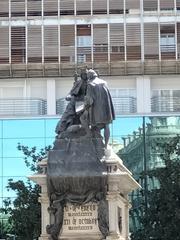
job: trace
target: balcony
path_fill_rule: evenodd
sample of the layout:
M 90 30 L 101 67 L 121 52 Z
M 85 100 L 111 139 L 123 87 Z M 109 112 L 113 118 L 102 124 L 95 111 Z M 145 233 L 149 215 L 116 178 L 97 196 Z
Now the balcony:
M 105 61 L 103 62 L 93 63 L 89 61 L 84 63 L 79 63 L 75 64 L 74 62 L 60 63 L 62 64 L 56 63 L 45 63 L 11 64 L 0 64 L 0 79 L 8 78 L 25 77 L 68 77 L 72 77 L 77 69 L 80 69 L 86 66 L 89 68 L 93 68 L 98 71 L 101 76 L 134 75 L 150 74 L 154 75 L 161 74 L 180 74 L 180 60 L 175 60 L 169 59 L 167 60 L 161 60 L 163 61 L 155 60 L 147 60 L 143 62 L 139 61 L 117 61 L 111 62 Z
M 112 98 L 116 116 L 117 115 L 119 115 L 127 113 L 135 113 L 137 111 L 137 107 L 136 98 L 134 97 L 116 97 Z M 56 101 L 56 110 L 57 114 L 62 115 L 66 108 L 68 102 L 63 98 L 61 98 Z
M 180 97 L 174 97 L 168 96 L 170 97 L 166 96 L 165 97 L 159 96 L 155 96 L 157 97 L 152 97 L 151 100 L 151 111 L 154 112 L 180 112 Z
M 47 112 L 47 105 L 46 100 L 42 99 L 24 99 L 11 98 L 7 99 L 0 99 L 0 116 L 32 116 L 45 115 Z

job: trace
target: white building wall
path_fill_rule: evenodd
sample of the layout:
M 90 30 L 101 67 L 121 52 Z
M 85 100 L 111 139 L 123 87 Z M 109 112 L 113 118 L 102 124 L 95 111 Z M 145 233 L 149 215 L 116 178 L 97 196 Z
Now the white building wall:
M 0 99 L 9 98 L 38 98 L 42 99 L 47 100 L 47 115 L 56 115 L 56 100 L 65 97 L 69 92 L 73 85 L 74 77 L 62 77 L 60 78 L 38 78 L 16 79 L 2 79 L 0 82 Z M 101 77 L 106 80 L 110 89 L 116 89 L 123 90 L 134 89 L 137 100 L 137 113 L 143 114 L 144 113 L 151 113 L 151 98 L 153 90 L 180 90 L 180 83 L 178 75 L 154 76 L 149 76 L 119 76 Z
M 180 90 L 180 77 L 177 75 L 167 75 L 165 76 L 152 76 L 151 79 L 151 86 L 152 90 L 156 90 L 160 89 L 164 90 L 168 89 L 166 90 L 172 89 L 176 90 Z
M 56 81 L 56 99 L 57 99 L 61 98 L 66 97 L 73 85 L 73 76 L 72 78 L 66 77 L 64 78 L 57 78 Z
M 47 79 L 47 114 L 50 115 L 56 115 L 56 90 L 55 92 L 56 86 L 55 79 Z
M 136 78 L 136 83 L 137 101 L 137 112 L 140 113 L 147 113 L 151 112 L 151 90 L 150 81 L 151 81 L 149 76 L 140 76 Z
M 46 99 L 47 97 L 47 92 L 46 79 L 40 79 L 36 78 L 38 79 L 30 79 L 29 83 L 30 89 L 30 97 L 33 98 L 41 98 Z
M 16 81 L 15 79 L 12 80 L 6 79 L 2 81 L 0 81 L 0 98 L 20 98 L 24 97 L 24 89 L 25 85 L 24 84 L 24 80 L 20 80 Z

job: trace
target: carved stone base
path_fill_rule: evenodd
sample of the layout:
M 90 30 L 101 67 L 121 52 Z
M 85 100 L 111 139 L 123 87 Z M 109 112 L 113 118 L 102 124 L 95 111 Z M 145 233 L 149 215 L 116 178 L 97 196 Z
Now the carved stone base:
M 95 203 L 89 203 L 87 204 L 81 205 L 77 205 L 67 204 L 67 205 L 64 210 L 64 220 L 61 233 L 60 234 L 59 239 L 62 240 L 78 240 L 78 239 L 82 240 L 86 239 L 87 240 L 100 240 L 104 239 L 99 229 L 98 222 L 98 205 Z
M 129 240 L 127 239 L 126 239 L 118 234 L 114 233 L 110 233 L 109 236 L 106 237 L 106 240 Z
M 101 206 L 99 199 L 96 203 L 88 201 L 84 202 L 84 204 L 79 203 L 73 204 L 72 200 L 65 206 L 64 213 L 64 219 L 62 228 L 57 240 L 129 240 L 129 211 L 130 205 L 128 202 L 128 193 L 140 186 L 133 178 L 127 168 L 123 164 L 121 159 L 111 151 L 106 151 L 105 157 L 103 158 L 104 162 L 102 165 L 97 161 L 98 159 L 93 152 L 95 152 L 94 144 L 89 144 L 89 142 L 86 138 L 87 151 L 84 151 L 82 142 L 71 142 L 68 149 L 70 153 L 66 153 L 67 157 L 60 158 L 56 151 L 51 151 L 49 154 L 50 170 L 59 170 L 60 176 L 69 171 L 70 168 L 72 174 L 76 170 L 77 175 L 75 181 L 69 182 L 68 186 L 75 190 L 79 189 L 83 191 L 76 192 L 77 194 L 84 191 L 85 192 L 83 181 L 79 181 L 80 177 L 89 177 L 90 186 L 94 189 L 94 186 L 99 186 L 95 180 L 94 182 L 95 176 L 99 176 L 100 171 L 96 174 L 98 167 L 102 170 L 101 166 L 104 165 L 107 169 L 107 183 L 105 180 L 104 187 L 108 184 L 108 190 L 106 194 L 107 209 L 109 222 L 108 234 L 104 234 L 103 230 L 106 229 L 106 223 L 104 214 L 99 215 L 99 209 Z M 53 223 L 53 216 L 47 211 L 49 204 L 47 190 L 47 181 L 48 175 L 46 175 L 46 170 L 45 168 L 42 174 L 30 176 L 30 179 L 37 183 L 41 186 L 41 195 L 40 199 L 42 212 L 42 231 L 39 240 L 50 240 L 48 234 L 46 234 L 46 226 Z M 78 149 L 79 153 L 74 156 L 74 149 Z M 57 168 L 59 162 L 63 165 Z M 40 166 L 44 167 L 44 161 Z M 103 207 L 101 213 L 105 212 Z M 74 182 L 78 183 L 75 187 Z M 79 165 L 81 168 L 76 169 Z M 58 185 L 61 184 L 57 180 Z M 103 234 L 108 237 L 103 237 Z M 104 176 L 102 173 L 100 176 Z M 61 186 L 65 186 L 62 183 Z M 75 145 L 79 144 L 78 147 Z M 84 155 L 82 156 L 81 151 Z M 80 159 L 81 161 L 76 161 Z
M 78 234 L 74 235 L 68 234 L 60 235 L 62 236 L 58 239 L 63 240 L 102 240 L 104 239 L 101 234 L 87 233 L 89 234 Z
M 49 240 L 49 235 L 45 234 L 47 235 L 44 234 L 40 234 L 42 235 L 37 239 L 40 240 Z

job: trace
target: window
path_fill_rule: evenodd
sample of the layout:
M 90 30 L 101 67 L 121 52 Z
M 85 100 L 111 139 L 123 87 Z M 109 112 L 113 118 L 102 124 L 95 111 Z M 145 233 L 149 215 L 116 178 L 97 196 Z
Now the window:
M 160 44 L 161 48 L 161 52 L 174 52 L 175 50 L 175 35 L 174 33 L 164 34 L 165 33 L 161 34 Z
M 91 45 L 91 36 L 77 36 L 77 46 L 80 47 L 90 47 Z
M 152 95 L 152 111 L 156 112 L 163 111 L 165 112 L 172 111 L 176 112 L 177 110 L 179 113 L 180 109 L 179 105 L 180 99 L 180 90 L 153 90 Z
M 78 54 L 77 57 L 77 61 L 78 63 L 82 63 L 86 62 L 86 55 L 84 54 Z
M 77 28 L 77 63 L 83 63 L 87 61 L 88 62 L 92 61 L 91 60 L 91 47 L 92 43 L 91 30 L 91 25 L 78 25 Z

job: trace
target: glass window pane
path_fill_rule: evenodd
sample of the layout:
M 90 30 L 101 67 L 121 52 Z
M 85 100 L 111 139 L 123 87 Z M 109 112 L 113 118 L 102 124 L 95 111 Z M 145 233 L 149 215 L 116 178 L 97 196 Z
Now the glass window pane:
M 40 149 L 45 147 L 45 138 L 29 138 L 25 139 L 4 139 L 3 144 L 3 157 L 24 157 L 23 153 L 17 149 L 18 143 L 20 143 L 20 145 L 27 146 L 30 148 L 36 146 L 37 150 L 41 150 Z
M 11 157 L 13 158 L 4 158 L 3 161 L 3 175 L 4 177 L 21 176 L 27 176 L 31 174 L 32 173 L 29 168 L 25 165 L 25 162 L 23 158 Z
M 45 121 L 46 129 L 45 127 L 46 131 L 46 136 L 47 138 L 51 137 L 49 138 L 54 138 L 56 134 L 55 133 L 55 129 L 57 124 L 59 120 L 58 118 L 56 119 L 46 119 Z
M 139 130 L 139 128 L 142 128 L 142 119 L 140 116 L 139 118 L 133 117 L 129 118 L 117 117 L 113 123 L 110 127 L 111 134 L 111 138 L 110 142 L 113 146 L 115 151 L 120 150 L 120 152 L 126 152 L 126 150 L 129 144 L 131 144 L 136 141 L 136 138 L 140 135 L 142 134 L 142 130 Z
M 3 137 L 6 138 L 13 138 L 32 137 L 44 137 L 45 133 L 45 129 L 44 120 L 42 119 L 37 119 L 39 120 L 34 119 L 32 120 L 4 120 L 3 123 Z

